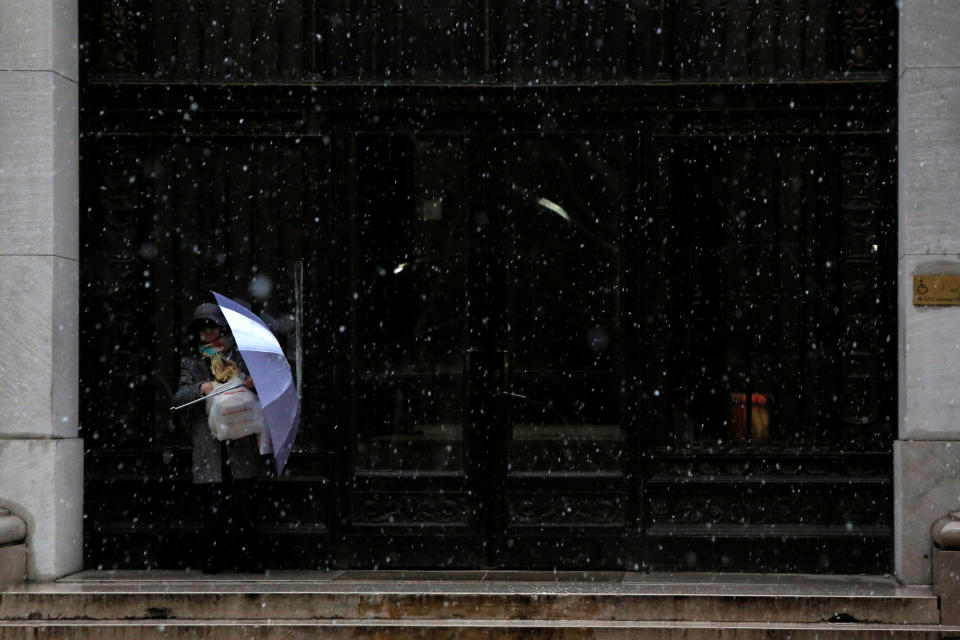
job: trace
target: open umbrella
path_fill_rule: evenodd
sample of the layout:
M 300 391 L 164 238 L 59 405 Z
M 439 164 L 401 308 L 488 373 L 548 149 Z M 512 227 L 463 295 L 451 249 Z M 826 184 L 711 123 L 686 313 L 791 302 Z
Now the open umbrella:
M 252 376 L 261 405 L 265 422 L 274 450 L 274 456 L 278 475 L 282 473 L 292 448 L 299 424 L 300 412 L 298 395 L 289 364 L 276 338 L 264 322 L 245 307 L 226 297 L 211 291 L 222 311 L 233 334 L 236 346 L 240 352 Z

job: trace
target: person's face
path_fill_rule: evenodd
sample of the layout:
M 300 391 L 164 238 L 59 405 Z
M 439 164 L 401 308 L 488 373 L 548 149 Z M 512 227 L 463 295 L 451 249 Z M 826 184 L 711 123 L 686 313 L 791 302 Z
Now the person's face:
M 219 326 L 211 322 L 206 322 L 201 327 L 199 331 L 199 337 L 202 342 L 207 343 L 214 341 L 221 336 L 221 330 Z

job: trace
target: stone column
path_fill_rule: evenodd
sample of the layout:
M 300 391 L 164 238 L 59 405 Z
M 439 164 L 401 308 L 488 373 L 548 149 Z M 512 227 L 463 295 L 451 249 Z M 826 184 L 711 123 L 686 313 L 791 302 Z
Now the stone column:
M 0 503 L 27 522 L 28 577 L 39 580 L 55 578 L 82 569 L 82 525 L 83 447 L 78 435 L 78 332 L 79 284 L 78 197 L 78 49 L 76 0 L 3 0 L 0 4 L 0 248 Z
M 960 307 L 917 307 L 912 304 L 913 275 L 960 272 L 960 11 L 955 0 L 900 0 L 899 111 L 899 347 L 899 439 L 895 446 L 895 551 L 897 576 L 907 584 L 931 583 L 931 525 L 950 511 L 960 509 Z

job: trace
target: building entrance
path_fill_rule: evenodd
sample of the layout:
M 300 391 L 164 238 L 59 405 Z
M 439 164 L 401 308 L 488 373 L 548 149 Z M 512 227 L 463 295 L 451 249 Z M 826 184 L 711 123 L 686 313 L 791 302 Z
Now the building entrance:
M 263 486 L 260 531 L 276 568 L 369 567 L 758 570 L 882 573 L 890 568 L 892 505 L 891 454 L 895 416 L 895 79 L 891 72 L 894 10 L 831 0 L 810 4 L 807 18 L 727 2 L 645 1 L 584 9 L 572 4 L 425 3 L 423 13 L 359 2 L 172 2 L 133 12 L 124 1 L 93 3 L 84 15 L 85 55 L 82 89 L 82 434 L 86 444 L 87 564 L 106 567 L 182 567 L 199 523 L 186 439 L 167 411 L 189 312 L 211 289 L 245 300 L 272 325 L 294 362 L 303 399 L 303 424 L 286 473 Z
M 357 213 L 354 224 L 352 338 L 348 423 L 352 429 L 345 539 L 374 563 L 421 563 L 428 556 L 441 565 L 553 567 L 559 557 L 574 565 L 605 566 L 640 564 L 639 487 L 628 472 L 634 452 L 624 427 L 624 378 L 622 241 L 627 154 L 623 136 L 613 132 L 556 132 L 549 135 L 513 131 L 509 135 L 443 134 L 357 134 Z

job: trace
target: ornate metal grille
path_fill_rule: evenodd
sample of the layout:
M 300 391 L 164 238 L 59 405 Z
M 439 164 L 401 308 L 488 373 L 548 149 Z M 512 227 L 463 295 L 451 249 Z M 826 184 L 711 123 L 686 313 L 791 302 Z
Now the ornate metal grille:
M 868 0 L 553 2 L 305 2 L 294 0 L 104 0 L 86 4 L 83 19 L 82 431 L 89 448 L 87 463 L 87 558 L 105 566 L 176 566 L 178 545 L 195 529 L 186 442 L 169 431 L 164 384 L 173 384 L 185 314 L 207 288 L 244 291 L 268 281 L 277 294 L 254 299 L 256 310 L 281 316 L 291 308 L 288 264 L 305 263 L 305 425 L 287 477 L 267 488 L 275 509 L 261 529 L 276 542 L 276 561 L 290 567 L 345 565 L 506 566 L 882 571 L 890 565 L 895 366 L 894 9 Z M 584 336 L 575 333 L 576 313 L 535 337 L 548 292 L 594 310 Z M 419 305 L 457 309 L 445 334 L 418 315 L 381 328 L 377 321 L 409 315 L 405 291 L 425 294 Z M 417 258 L 444 252 L 454 258 L 440 276 Z M 594 291 L 584 283 L 591 273 L 604 275 Z M 391 363 L 411 356 L 402 372 Z M 395 271 L 390 286 L 373 286 Z M 540 290 L 517 286 L 526 277 Z
M 306 0 L 179 0 L 175 2 L 149 2 L 145 0 L 102 0 L 89 6 L 99 34 L 88 41 L 91 69 L 94 73 L 134 75 L 154 79 L 243 82 L 294 80 L 432 82 L 567 82 L 622 81 L 660 78 L 677 80 L 812 79 L 868 73 L 889 73 L 895 62 L 894 41 L 895 9 L 871 0 L 786 0 L 758 3 L 735 0 L 645 0 L 572 2 L 481 0 L 455 1 L 408 1 L 338 0 L 324 4 Z

